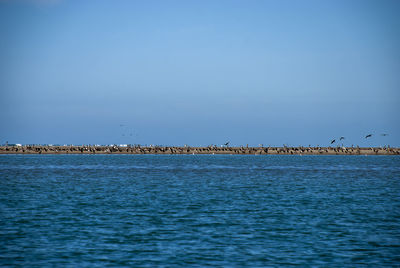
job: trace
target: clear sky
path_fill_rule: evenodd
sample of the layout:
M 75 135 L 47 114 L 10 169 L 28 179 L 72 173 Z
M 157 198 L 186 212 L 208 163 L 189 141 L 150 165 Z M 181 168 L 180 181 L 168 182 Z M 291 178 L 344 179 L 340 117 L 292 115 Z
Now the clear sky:
M 400 147 L 400 1 L 379 0 L 291 1 L 233 1 L 214 0 L 184 1 L 157 1 L 13 0 L 0 0 L 0 143 L 105 144 L 117 143 L 175 145 L 198 145 L 221 144 L 229 141 L 234 145 L 329 145 L 331 140 L 345 136 L 344 145 L 376 146 L 386 144 Z M 363 138 L 370 133 L 375 134 L 369 139 Z

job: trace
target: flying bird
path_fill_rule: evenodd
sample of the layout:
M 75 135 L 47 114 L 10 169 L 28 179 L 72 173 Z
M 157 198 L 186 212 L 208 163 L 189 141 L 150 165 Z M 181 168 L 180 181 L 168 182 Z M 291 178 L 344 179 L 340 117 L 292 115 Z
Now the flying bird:
M 388 136 L 388 134 L 384 133 L 385 134 L 381 134 L 381 136 Z
M 342 136 L 341 138 L 340 136 L 340 141 L 345 139 L 346 138 Z
M 227 142 L 223 145 L 228 146 L 229 142 Z
M 331 142 L 331 144 L 335 143 L 336 141 L 334 138 Z
M 366 138 L 372 137 L 372 134 L 369 134 L 364 137 Z

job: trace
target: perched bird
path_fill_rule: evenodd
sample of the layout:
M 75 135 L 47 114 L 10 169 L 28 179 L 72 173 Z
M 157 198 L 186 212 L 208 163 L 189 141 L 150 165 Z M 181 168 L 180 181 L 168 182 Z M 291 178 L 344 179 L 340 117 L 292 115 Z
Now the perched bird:
M 365 138 L 373 137 L 372 136 L 372 134 L 368 134 L 368 136 L 367 134 Z
M 340 141 L 345 139 L 346 138 L 342 136 L 341 138 L 340 136 Z
M 335 143 L 336 141 L 334 138 L 331 142 L 331 144 Z

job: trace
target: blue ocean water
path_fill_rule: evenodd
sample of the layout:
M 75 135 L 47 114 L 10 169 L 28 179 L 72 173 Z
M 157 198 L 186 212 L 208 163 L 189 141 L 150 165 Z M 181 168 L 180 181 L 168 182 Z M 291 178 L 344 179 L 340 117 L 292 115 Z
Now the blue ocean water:
M 197 155 L 0 155 L 0 266 L 17 265 L 32 267 L 63 266 L 79 267 L 108 266 L 172 267 L 179 266 L 240 266 L 257 267 L 294 265 L 336 267 L 365 265 L 376 266 L 400 266 L 400 157 L 392 156 L 289 156 Z

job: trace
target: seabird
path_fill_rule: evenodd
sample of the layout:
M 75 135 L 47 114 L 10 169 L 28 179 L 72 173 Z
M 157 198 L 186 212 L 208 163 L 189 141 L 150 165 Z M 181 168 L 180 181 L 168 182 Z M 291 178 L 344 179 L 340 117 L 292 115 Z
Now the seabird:
M 228 146 L 229 142 L 227 142 L 223 145 Z
M 340 136 L 340 140 L 344 140 L 346 138 L 342 136 L 341 138 Z
M 368 134 L 368 136 L 367 134 L 365 138 L 373 137 L 372 136 L 372 134 Z
M 383 136 L 388 136 L 388 134 L 384 133 L 385 134 L 380 134 Z
M 334 138 L 331 142 L 331 144 L 335 143 L 336 141 Z

